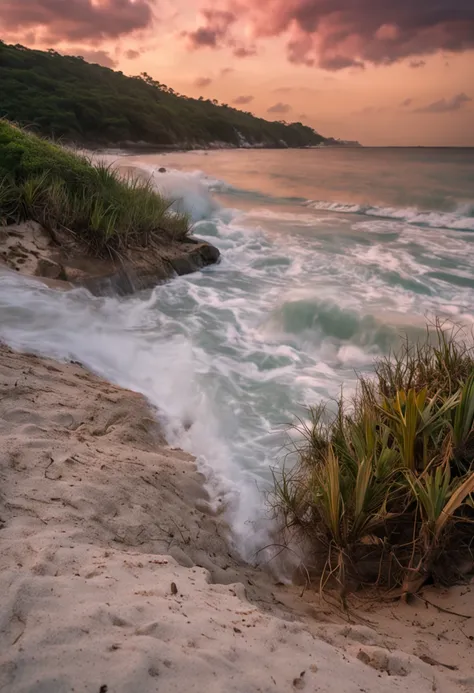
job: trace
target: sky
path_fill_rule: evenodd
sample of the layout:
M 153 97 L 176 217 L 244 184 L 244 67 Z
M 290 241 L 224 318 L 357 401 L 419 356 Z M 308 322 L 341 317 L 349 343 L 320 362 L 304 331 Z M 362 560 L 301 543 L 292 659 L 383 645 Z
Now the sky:
M 324 135 L 359 141 L 365 145 L 474 146 L 474 0 L 0 0 L 0 39 L 38 49 L 52 48 L 64 54 L 82 55 L 85 59 L 134 75 L 144 72 L 187 96 L 216 99 L 271 120 L 302 121 Z

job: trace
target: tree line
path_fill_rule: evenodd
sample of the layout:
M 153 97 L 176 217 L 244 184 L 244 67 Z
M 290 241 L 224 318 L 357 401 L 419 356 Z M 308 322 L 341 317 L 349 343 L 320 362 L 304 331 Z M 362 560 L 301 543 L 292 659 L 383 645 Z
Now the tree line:
M 326 140 L 311 128 L 300 123 L 271 122 L 214 100 L 190 98 L 176 93 L 173 89 L 155 80 L 146 73 L 131 78 L 121 72 L 87 62 L 80 56 L 63 56 L 53 50 L 46 51 L 32 50 L 19 45 L 10 45 L 0 42 L 0 116 L 22 125 L 30 126 L 38 133 L 87 145 L 122 145 L 126 143 L 144 143 L 159 147 L 198 147 L 218 142 L 231 146 L 240 146 L 244 143 L 269 147 L 300 147 L 317 145 Z

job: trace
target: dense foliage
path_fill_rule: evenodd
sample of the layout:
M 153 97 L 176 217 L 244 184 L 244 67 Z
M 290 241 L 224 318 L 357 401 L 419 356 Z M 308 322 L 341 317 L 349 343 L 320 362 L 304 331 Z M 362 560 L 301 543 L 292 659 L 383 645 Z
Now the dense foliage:
M 270 122 L 226 105 L 220 105 L 215 101 L 188 98 L 180 95 L 145 74 L 135 77 L 127 77 L 122 73 L 94 64 L 90 64 L 80 57 L 63 56 L 53 51 L 30 50 L 18 45 L 13 46 L 0 43 L 0 116 L 24 125 L 33 126 L 39 133 L 83 143 L 105 145 L 144 142 L 158 146 L 197 146 L 217 142 L 238 146 L 243 141 L 275 147 L 287 146 L 296 147 L 319 144 L 325 139 L 310 128 L 299 123 Z
M 456 581 L 474 569 L 474 350 L 459 331 L 437 322 L 425 343 L 411 345 L 406 342 L 401 352 L 375 363 L 375 379 L 360 378 L 358 396 L 351 402 L 341 400 L 333 414 L 324 405 L 312 410 L 311 423 L 302 425 L 303 443 L 296 446 L 296 465 L 275 474 L 274 507 L 284 519 L 286 528 L 301 536 L 312 549 L 313 566 L 319 572 L 322 586 L 338 581 L 344 594 L 348 587 L 377 584 L 399 588 L 402 595 L 416 593 L 427 580 Z
M 187 218 L 171 211 L 170 206 L 147 182 L 121 179 L 117 172 L 100 163 L 94 165 L 86 158 L 15 126 L 4 120 L 0 120 L 0 224 L 8 224 L 31 219 L 42 224 L 56 240 L 59 232 L 68 239 L 78 243 L 95 256 L 124 253 L 130 248 L 158 246 L 185 239 L 190 230 Z

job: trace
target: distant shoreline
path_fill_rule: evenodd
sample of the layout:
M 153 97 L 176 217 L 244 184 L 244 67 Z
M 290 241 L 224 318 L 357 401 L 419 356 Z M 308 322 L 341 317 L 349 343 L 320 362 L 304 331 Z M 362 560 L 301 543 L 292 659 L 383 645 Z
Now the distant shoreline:
M 80 148 L 96 153 L 111 154 L 119 153 L 124 156 L 132 156 L 142 154 L 183 154 L 203 151 L 207 152 L 230 151 L 301 151 L 348 150 L 376 150 L 394 149 L 401 150 L 412 149 L 417 150 L 422 149 L 426 150 L 437 149 L 447 150 L 451 149 L 463 151 L 468 150 L 474 150 L 474 145 L 392 145 L 388 144 L 378 145 L 338 145 L 330 144 L 322 146 L 288 147 L 235 147 L 223 145 L 217 146 L 187 147 L 183 145 L 162 146 L 150 144 L 142 145 L 135 143 L 105 145 L 91 142 L 82 144 L 63 141 L 64 146 Z
M 128 155 L 138 154 L 171 153 L 182 153 L 202 151 L 259 151 L 264 150 L 272 151 L 336 149 L 360 149 L 365 148 L 364 145 L 347 145 L 339 144 L 317 145 L 310 145 L 298 147 L 291 146 L 281 147 L 263 145 L 245 146 L 234 146 L 223 143 L 219 143 L 215 146 L 211 145 L 193 146 L 186 146 L 185 144 L 167 145 L 155 145 L 151 143 L 136 143 L 130 142 L 105 145 L 100 143 L 71 141 L 64 140 L 58 140 L 58 143 L 64 146 L 88 150 L 95 153 L 100 152 L 109 153 L 119 152 Z

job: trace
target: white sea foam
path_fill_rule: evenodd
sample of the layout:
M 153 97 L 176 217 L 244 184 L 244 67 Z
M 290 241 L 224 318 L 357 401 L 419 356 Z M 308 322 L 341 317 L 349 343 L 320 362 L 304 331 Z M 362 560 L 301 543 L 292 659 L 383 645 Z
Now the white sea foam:
M 335 212 L 345 214 L 358 214 L 398 220 L 410 224 L 435 228 L 443 228 L 464 231 L 474 231 L 474 216 L 468 216 L 472 211 L 472 206 L 468 204 L 462 206 L 455 212 L 421 211 L 415 208 L 403 208 L 383 207 L 360 204 L 351 204 L 335 202 L 309 200 L 306 205 L 317 210 Z

